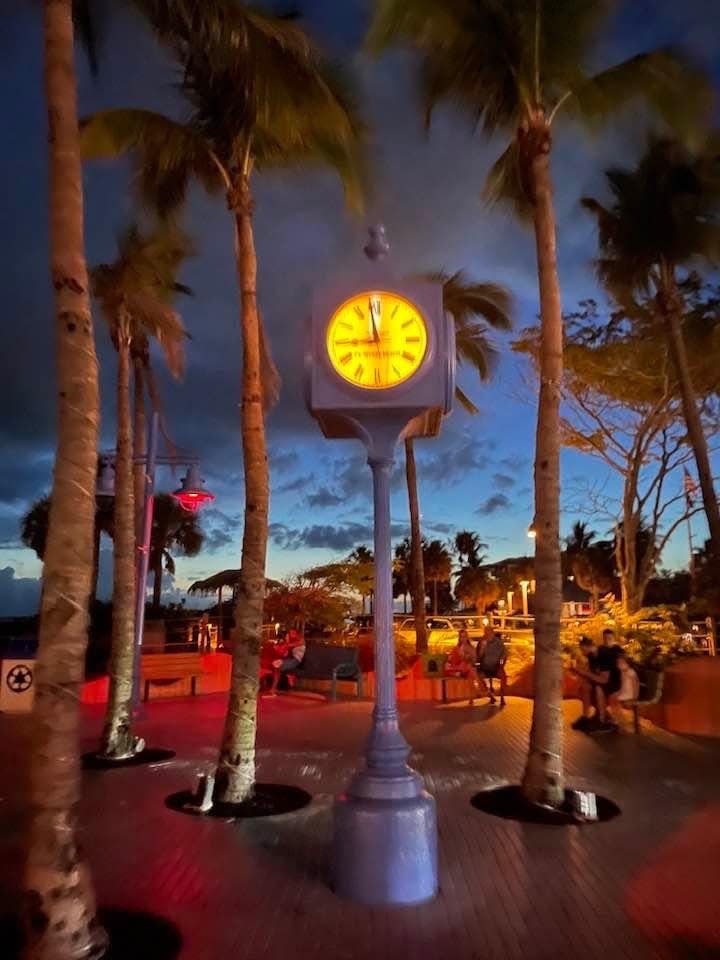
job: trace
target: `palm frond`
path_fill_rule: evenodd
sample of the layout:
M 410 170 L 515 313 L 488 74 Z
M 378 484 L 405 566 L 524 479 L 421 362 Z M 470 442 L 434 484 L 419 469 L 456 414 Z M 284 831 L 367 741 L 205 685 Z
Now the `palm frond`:
M 471 415 L 475 415 L 479 413 L 479 409 L 465 392 L 460 387 L 456 385 L 455 390 L 455 398 L 465 411 Z
M 483 190 L 483 198 L 488 205 L 501 204 L 510 206 L 520 221 L 531 222 L 533 214 L 533 206 L 528 185 L 524 179 L 524 173 L 517 141 L 513 139 L 506 149 L 494 163 L 486 179 Z
M 99 59 L 101 32 L 99 28 L 98 20 L 102 15 L 96 0 L 73 0 L 72 13 L 76 33 L 86 53 L 92 76 L 97 76 L 99 71 Z
M 90 160 L 114 158 L 126 153 L 131 155 L 134 161 L 139 192 L 145 203 L 164 217 L 183 204 L 190 178 L 197 178 L 210 193 L 225 189 L 222 171 L 206 140 L 189 125 L 184 125 L 152 111 L 133 109 L 115 109 L 97 113 L 84 119 L 81 124 L 81 147 L 84 158 Z
M 676 135 L 697 140 L 698 132 L 705 131 L 712 112 L 713 96 L 712 89 L 705 74 L 679 52 L 670 48 L 640 54 L 601 72 L 576 86 L 567 102 L 568 108 L 576 111 L 590 128 L 598 128 L 620 109 L 631 102 L 642 100 Z
M 140 351 L 145 351 L 148 337 L 155 338 L 163 351 L 169 371 L 178 379 L 182 374 L 184 367 L 184 341 L 188 336 L 179 314 L 172 308 L 172 302 L 178 293 L 187 289 L 177 282 L 176 275 L 185 258 L 194 251 L 187 235 L 176 224 L 162 223 L 144 233 L 134 224 L 123 232 L 118 241 L 118 257 L 113 264 L 100 264 L 92 270 L 93 292 L 103 310 L 113 335 L 118 318 L 121 314 L 130 318 L 132 340 L 137 340 Z

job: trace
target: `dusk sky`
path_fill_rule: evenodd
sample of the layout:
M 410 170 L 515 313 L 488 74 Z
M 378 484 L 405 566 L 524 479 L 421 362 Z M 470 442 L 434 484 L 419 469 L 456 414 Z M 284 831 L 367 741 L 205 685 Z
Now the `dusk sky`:
M 282 400 L 267 424 L 272 474 L 271 533 L 267 572 L 276 579 L 338 556 L 371 539 L 370 477 L 359 442 L 326 442 L 305 409 L 302 388 L 303 333 L 314 285 L 361 257 L 367 223 L 384 221 L 398 273 L 463 269 L 470 277 L 506 284 L 517 297 L 516 329 L 533 324 L 539 307 L 532 235 L 502 211 L 485 209 L 480 196 L 484 177 L 504 145 L 473 136 L 464 117 L 450 109 L 437 112 L 428 137 L 419 111 L 414 57 L 400 52 L 373 63 L 357 51 L 367 26 L 370 0 L 304 0 L 299 4 L 311 33 L 354 69 L 372 136 L 368 151 L 374 180 L 366 214 L 357 220 L 344 210 L 341 189 L 330 174 L 262 175 L 255 182 L 260 301 L 283 380 Z M 48 278 L 46 140 L 39 5 L 0 0 L 0 91 L 6 134 L 0 155 L 4 342 L 0 363 L 0 450 L 0 616 L 33 612 L 38 598 L 40 562 L 18 542 L 18 520 L 30 503 L 50 489 L 55 427 L 53 317 Z M 182 275 L 195 293 L 181 308 L 192 339 L 187 346 L 187 374 L 181 385 L 162 378 L 164 413 L 175 445 L 202 457 L 202 473 L 218 500 L 202 517 L 208 544 L 199 558 L 177 560 L 176 599 L 191 581 L 239 564 L 243 496 L 239 424 L 240 337 L 231 222 L 223 203 L 194 192 L 185 221 L 199 251 Z M 446 540 L 458 529 L 476 530 L 493 560 L 528 551 L 527 528 L 532 518 L 532 465 L 535 415 L 533 381 L 523 361 L 509 352 L 510 337 L 497 340 L 502 357 L 492 384 L 481 385 L 465 372 L 461 381 L 482 411 L 476 418 L 456 410 L 437 439 L 417 444 L 424 534 Z M 603 170 L 610 164 L 634 162 L 648 132 L 635 112 L 592 141 L 571 125 L 558 128 L 554 161 L 561 282 L 565 309 L 599 294 L 593 272 L 594 224 L 579 208 L 580 195 L 604 195 Z M 98 81 L 92 81 L 79 54 L 81 113 L 112 106 L 145 106 L 181 116 L 183 107 L 173 89 L 174 69 L 131 15 L 109 18 Z M 717 73 L 717 0 L 632 0 L 631 15 L 615 22 L 597 52 L 597 66 L 604 66 L 669 41 L 687 47 Z M 116 235 L 135 215 L 126 164 L 109 163 L 86 168 L 86 250 L 91 265 L 114 258 Z M 565 451 L 563 533 L 580 517 L 604 535 L 608 525 L 578 513 L 577 490 L 583 481 L 605 482 L 603 470 L 589 457 Z M 102 375 L 102 449 L 113 448 L 115 358 L 101 314 L 95 316 Z M 408 514 L 402 455 L 398 457 L 392 517 L 398 539 L 406 534 Z M 679 568 L 688 562 L 684 530 L 665 552 L 663 564 Z M 158 489 L 174 489 L 180 479 L 164 467 L 158 474 Z M 110 555 L 105 551 L 102 579 L 107 589 Z M 697 541 L 704 539 L 702 523 L 696 520 Z

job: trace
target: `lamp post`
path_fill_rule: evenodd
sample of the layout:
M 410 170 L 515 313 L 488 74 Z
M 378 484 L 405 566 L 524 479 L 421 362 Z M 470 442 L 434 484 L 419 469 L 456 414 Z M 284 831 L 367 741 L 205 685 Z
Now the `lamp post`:
M 142 540 L 138 547 L 135 602 L 133 666 L 133 701 L 135 712 L 139 711 L 141 703 L 140 662 L 144 630 L 145 610 L 154 507 L 155 474 L 157 465 L 186 466 L 188 471 L 179 488 L 172 494 L 183 509 L 194 513 L 203 505 L 215 499 L 214 495 L 205 489 L 199 475 L 199 460 L 195 457 L 183 455 L 172 455 L 158 456 L 157 450 L 159 427 L 159 413 L 153 410 L 148 433 L 147 456 L 134 459 L 134 463 L 145 465 L 145 479 L 143 495 Z M 111 475 L 114 453 L 103 457 L 97 488 L 98 495 L 113 495 L 111 488 Z
M 530 584 L 530 580 L 521 580 L 520 585 L 522 593 L 523 614 L 524 618 L 528 616 L 528 589 Z

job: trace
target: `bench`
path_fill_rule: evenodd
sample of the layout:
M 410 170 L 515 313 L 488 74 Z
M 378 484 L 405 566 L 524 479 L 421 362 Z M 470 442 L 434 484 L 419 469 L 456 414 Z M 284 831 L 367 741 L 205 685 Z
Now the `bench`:
M 343 647 L 326 644 L 314 644 L 307 647 L 305 655 L 295 674 L 296 681 L 311 680 L 331 680 L 331 700 L 335 702 L 337 693 L 337 680 L 355 681 L 356 685 L 356 696 L 361 697 L 363 693 L 362 673 L 359 662 L 359 649 L 355 647 Z
M 141 678 L 144 685 L 144 700 L 148 701 L 150 683 L 156 681 L 174 681 L 187 678 L 191 678 L 191 688 L 192 696 L 196 695 L 196 680 L 203 674 L 202 659 L 201 655 L 197 653 L 170 653 L 166 654 L 146 654 L 141 656 Z
M 640 694 L 636 700 L 622 701 L 621 706 L 626 709 L 631 709 L 633 713 L 634 731 L 637 735 L 640 731 L 639 708 L 656 704 L 660 702 L 663 693 L 664 677 L 664 672 L 659 670 L 639 670 Z

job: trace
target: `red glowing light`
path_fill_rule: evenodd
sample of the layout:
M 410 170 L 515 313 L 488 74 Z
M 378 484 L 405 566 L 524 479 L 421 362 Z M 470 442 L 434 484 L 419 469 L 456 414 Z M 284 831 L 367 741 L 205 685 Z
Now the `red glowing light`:
M 203 489 L 181 489 L 172 494 L 182 508 L 189 512 L 195 513 L 203 506 L 210 502 L 214 501 L 215 497 L 212 493 Z

